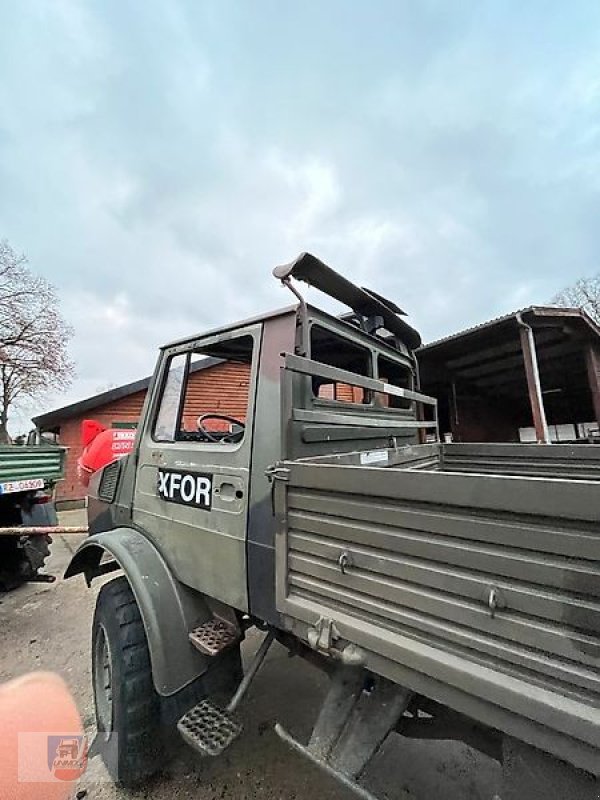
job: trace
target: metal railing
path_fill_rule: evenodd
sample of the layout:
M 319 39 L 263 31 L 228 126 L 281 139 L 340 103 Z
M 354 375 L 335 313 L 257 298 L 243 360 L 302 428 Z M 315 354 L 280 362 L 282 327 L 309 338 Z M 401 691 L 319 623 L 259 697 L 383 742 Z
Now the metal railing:
M 430 429 L 435 431 L 436 441 L 440 441 L 439 434 L 437 399 L 419 392 L 396 386 L 385 381 L 361 375 L 300 356 L 289 354 L 285 357 L 284 368 L 289 372 L 314 377 L 404 399 L 433 408 L 433 420 L 407 419 L 393 418 L 393 410 L 382 407 L 376 410 L 380 413 L 376 417 L 371 413 L 372 409 L 365 407 L 364 412 L 354 408 L 342 411 L 343 403 L 340 403 L 340 411 L 335 411 L 292 408 L 294 420 L 319 423 L 338 423 L 342 421 L 346 424 L 373 427 L 383 427 Z

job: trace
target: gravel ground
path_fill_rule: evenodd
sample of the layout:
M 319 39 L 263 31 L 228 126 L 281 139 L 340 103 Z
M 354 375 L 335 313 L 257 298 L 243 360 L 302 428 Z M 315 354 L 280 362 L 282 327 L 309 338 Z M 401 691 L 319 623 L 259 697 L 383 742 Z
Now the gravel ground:
M 246 800 L 250 798 L 279 799 L 349 800 L 355 796 L 282 744 L 272 729 L 277 720 L 297 738 L 306 741 L 327 685 L 321 673 L 298 658 L 290 659 L 283 648 L 275 644 L 240 709 L 245 731 L 233 746 L 218 759 L 201 759 L 182 744 L 174 760 L 159 775 L 135 791 L 123 791 L 110 783 L 99 759 L 93 759 L 80 785 L 90 800 L 184 800 Z M 7 594 L 0 594 L 0 682 L 35 669 L 54 670 L 66 680 L 76 698 L 87 732 L 94 737 L 94 714 L 90 681 L 90 629 L 97 587 L 89 591 L 81 578 L 63 582 L 61 577 L 79 537 L 56 537 L 46 571 L 58 576 L 55 584 L 31 583 Z M 380 797 L 392 800 L 490 800 L 498 790 L 500 776 L 497 764 L 462 744 L 446 742 L 414 742 L 393 734 L 370 767 L 363 783 Z M 244 659 L 251 657 L 260 639 L 251 633 L 243 647 Z M 64 512 L 62 524 L 81 524 L 81 512 Z

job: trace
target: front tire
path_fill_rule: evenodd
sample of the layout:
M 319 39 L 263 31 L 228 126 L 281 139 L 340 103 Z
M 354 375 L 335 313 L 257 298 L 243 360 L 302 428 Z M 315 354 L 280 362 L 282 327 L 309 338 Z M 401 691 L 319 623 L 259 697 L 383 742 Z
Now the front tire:
M 149 650 L 144 627 L 134 595 L 126 578 L 120 577 L 103 586 L 98 594 L 92 632 L 92 674 L 99 748 L 111 777 L 124 786 L 134 785 L 158 770 L 162 765 L 161 760 L 160 699 L 154 688 Z

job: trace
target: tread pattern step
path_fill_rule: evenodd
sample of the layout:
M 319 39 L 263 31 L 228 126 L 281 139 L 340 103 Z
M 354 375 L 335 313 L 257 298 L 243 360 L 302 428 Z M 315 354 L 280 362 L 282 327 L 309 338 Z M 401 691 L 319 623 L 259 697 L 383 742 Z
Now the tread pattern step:
M 189 639 L 193 646 L 202 653 L 207 656 L 214 657 L 235 644 L 239 641 L 240 636 L 235 627 L 217 618 L 212 618 L 203 624 L 192 630 L 189 634 Z
M 204 756 L 218 756 L 242 733 L 242 724 L 231 714 L 219 708 L 209 700 L 205 699 L 192 708 L 179 720 L 177 727 L 181 735 L 188 745 Z

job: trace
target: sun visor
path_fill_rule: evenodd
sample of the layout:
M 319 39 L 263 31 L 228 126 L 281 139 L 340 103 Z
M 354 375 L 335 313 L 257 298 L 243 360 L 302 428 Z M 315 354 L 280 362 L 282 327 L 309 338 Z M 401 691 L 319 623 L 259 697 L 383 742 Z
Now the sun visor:
M 304 252 L 294 261 L 288 264 L 275 267 L 272 274 L 278 279 L 284 281 L 290 278 L 302 281 L 349 307 L 356 313 L 366 318 L 382 317 L 385 329 L 400 339 L 410 348 L 414 350 L 420 346 L 421 338 L 417 331 L 399 317 L 406 313 L 393 302 L 370 290 L 357 286 L 310 253 Z

